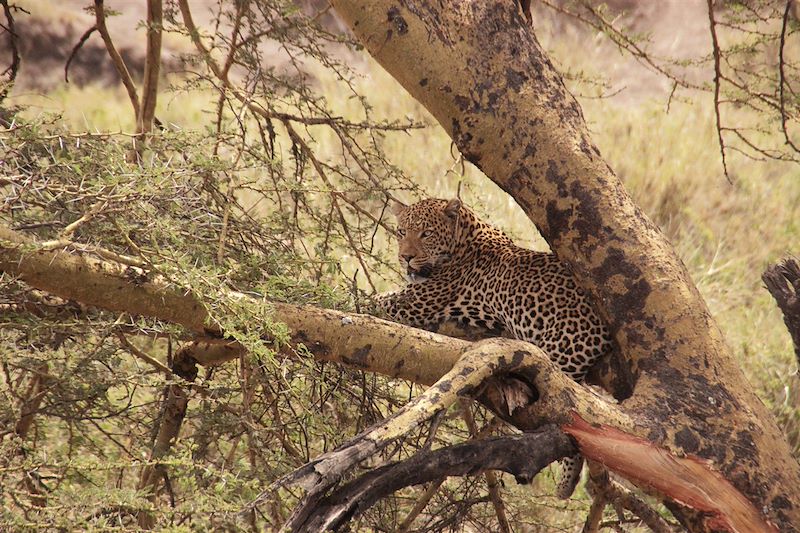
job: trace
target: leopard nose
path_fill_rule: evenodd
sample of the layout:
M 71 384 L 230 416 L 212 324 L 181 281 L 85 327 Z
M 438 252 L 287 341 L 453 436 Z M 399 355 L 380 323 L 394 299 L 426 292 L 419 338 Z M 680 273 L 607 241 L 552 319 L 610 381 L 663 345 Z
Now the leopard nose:
M 409 262 L 416 256 L 412 255 L 401 254 L 401 258 L 407 263 L 411 263 Z

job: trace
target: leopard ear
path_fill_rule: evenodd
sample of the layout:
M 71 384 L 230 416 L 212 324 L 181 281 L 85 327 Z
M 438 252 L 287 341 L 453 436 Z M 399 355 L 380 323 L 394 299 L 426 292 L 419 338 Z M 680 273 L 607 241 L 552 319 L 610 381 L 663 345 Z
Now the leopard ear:
M 445 207 L 444 211 L 447 216 L 451 218 L 456 218 L 458 215 L 462 205 L 461 199 L 455 198 L 448 201 L 447 205 Z
M 392 212 L 398 218 L 404 214 L 408 207 L 400 201 L 395 199 L 391 199 L 389 204 Z

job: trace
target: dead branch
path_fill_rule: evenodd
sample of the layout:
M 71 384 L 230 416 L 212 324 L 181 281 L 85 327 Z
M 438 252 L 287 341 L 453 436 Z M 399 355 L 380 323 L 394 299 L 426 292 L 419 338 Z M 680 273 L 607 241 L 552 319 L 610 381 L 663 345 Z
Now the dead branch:
M 575 453 L 575 448 L 568 438 L 555 426 L 550 425 L 536 432 L 510 436 L 496 437 L 461 444 L 433 451 L 418 453 L 405 461 L 384 466 L 376 469 L 334 491 L 331 495 L 321 499 L 312 507 L 306 507 L 297 519 L 287 523 L 285 529 L 289 531 L 322 531 L 330 529 L 337 530 L 348 521 L 367 510 L 380 499 L 402 488 L 429 482 L 448 476 L 459 476 L 474 475 L 482 471 L 498 470 L 513 474 L 518 483 L 528 484 L 541 469 L 554 461 Z
M 141 470 L 137 490 L 146 494 L 149 501 L 154 502 L 158 494 L 160 480 L 168 480 L 166 470 L 158 461 L 167 455 L 178 436 L 188 407 L 189 396 L 185 385 L 172 383 L 166 386 L 160 415 L 158 419 L 158 430 L 151 451 L 149 460 Z M 170 372 L 180 376 L 190 381 L 194 380 L 197 374 L 196 364 L 191 352 L 197 343 L 193 343 L 175 354 Z M 151 529 L 155 524 L 155 518 L 147 509 L 141 509 L 138 514 L 137 519 L 140 527 L 144 529 Z
M 767 289 L 773 297 L 783 314 L 784 322 L 791 335 L 798 364 L 800 366 L 800 261 L 795 257 L 788 257 L 768 267 L 762 275 L 762 279 Z
M 178 437 L 183 420 L 185 416 L 188 404 L 188 396 L 182 385 L 172 384 L 166 386 L 165 399 L 162 408 L 157 436 L 153 445 L 147 465 L 142 468 L 137 489 L 145 493 L 150 501 L 154 502 L 158 494 L 158 484 L 164 477 L 165 471 L 163 465 L 156 462 L 168 454 L 174 442 Z M 139 512 L 138 518 L 139 526 L 145 529 L 151 529 L 155 524 L 155 519 L 148 510 L 144 509 Z

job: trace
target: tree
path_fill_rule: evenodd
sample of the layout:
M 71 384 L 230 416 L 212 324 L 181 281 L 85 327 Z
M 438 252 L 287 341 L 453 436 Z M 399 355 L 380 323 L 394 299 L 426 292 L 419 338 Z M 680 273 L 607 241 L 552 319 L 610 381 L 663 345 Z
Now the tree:
M 141 251 L 149 242 L 165 243 L 137 227 L 148 239 L 123 228 L 111 248 L 91 245 L 91 232 L 71 240 L 78 229 L 97 216 L 110 217 L 107 205 L 93 197 L 83 201 L 84 214 L 66 225 L 56 241 L 44 242 L 5 228 L 1 231 L 0 268 L 31 287 L 83 305 L 179 324 L 193 335 L 166 367 L 133 344 L 121 339 L 127 350 L 169 376 L 159 429 L 138 486 L 154 501 L 162 484 L 170 492 L 165 459 L 185 417 L 189 389 L 208 397 L 206 384 L 194 384 L 198 364 L 211 366 L 263 350 L 264 340 L 297 358 L 309 356 L 433 386 L 386 420 L 333 452 L 320 456 L 274 484 L 274 489 L 299 485 L 310 490 L 288 523 L 298 530 L 311 524 L 339 523 L 358 511 L 358 497 L 388 494 L 402 485 L 490 467 L 512 472 L 526 482 L 544 465 L 578 449 L 594 463 L 590 474 L 598 488 L 586 527 L 594 530 L 608 500 L 633 510 L 656 531 L 667 527 L 662 519 L 608 478 L 603 467 L 658 495 L 689 531 L 788 529 L 800 520 L 800 505 L 791 489 L 800 485 L 800 471 L 776 425 L 744 379 L 685 269 L 661 234 L 634 205 L 589 138 L 581 112 L 512 2 L 493 2 L 421 9 L 384 2 L 335 2 L 335 7 L 374 57 L 437 117 L 463 155 L 514 197 L 562 260 L 568 262 L 611 324 L 620 347 L 619 372 L 598 372 L 598 378 L 616 393 L 622 403 L 611 404 L 569 381 L 532 345 L 497 338 L 475 343 L 414 330 L 363 315 L 269 301 L 219 287 L 213 270 L 195 271 L 160 249 Z M 539 433 L 429 451 L 425 449 L 406 461 L 384 467 L 338 488 L 335 483 L 355 465 L 432 419 L 434 428 L 459 395 L 474 396 L 515 427 Z M 281 123 L 298 160 L 306 160 L 323 183 L 330 172 L 297 129 L 316 120 L 335 132 L 345 153 L 369 166 L 377 159 L 356 157 L 354 132 L 382 125 L 356 125 L 319 112 L 301 117 L 255 103 L 231 81 L 211 56 L 185 2 L 179 2 L 183 25 L 221 90 L 221 102 L 235 101 L 262 120 Z M 233 194 L 211 188 L 211 218 L 243 226 L 249 222 Z M 226 244 L 225 231 L 200 257 L 219 257 L 223 248 L 246 268 L 246 250 L 256 248 L 267 254 L 279 239 Z M 361 204 L 329 187 L 329 216 L 339 216 L 342 241 L 353 244 L 347 228 Z M 21 170 L 39 164 L 42 145 L 32 144 L 14 154 Z M 152 189 L 161 216 L 169 215 L 171 198 L 163 198 Z M 266 302 L 290 333 L 270 323 L 271 314 L 259 312 Z M 34 401 L 48 374 L 44 370 L 29 388 Z M 139 509 L 139 524 L 153 525 L 152 510 Z M 247 2 L 238 4 L 234 26 L 243 23 Z M 160 158 L 157 135 L 148 147 Z M 196 217 L 173 214 L 183 224 Z M 41 313 L 48 310 L 41 302 L 31 302 Z M 57 302 L 59 313 L 69 302 Z M 232 44 L 241 37 L 233 30 Z
M 620 405 L 644 426 L 637 432 L 656 444 L 711 460 L 724 476 L 783 529 L 798 521 L 800 509 L 787 493 L 800 482 L 800 471 L 779 431 L 748 386 L 679 259 L 654 225 L 637 209 L 589 139 L 579 107 L 566 90 L 557 73 L 514 7 L 496 3 L 463 5 L 440 9 L 430 6 L 423 12 L 386 3 L 333 3 L 375 58 L 433 113 L 465 157 L 514 197 L 561 259 L 571 265 L 614 329 L 623 355 L 636 379 L 635 392 Z M 709 528 L 699 514 L 672 505 L 671 509 L 690 530 Z M 726 447 L 733 427 L 744 446 L 735 451 Z

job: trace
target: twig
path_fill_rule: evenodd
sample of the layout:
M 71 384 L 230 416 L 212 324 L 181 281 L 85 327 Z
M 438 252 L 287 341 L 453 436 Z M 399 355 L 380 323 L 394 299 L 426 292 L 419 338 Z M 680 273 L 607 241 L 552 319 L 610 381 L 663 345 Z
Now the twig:
M 265 119 L 276 119 L 284 122 L 289 121 L 309 125 L 338 125 L 344 127 L 358 129 L 369 129 L 384 131 L 405 131 L 411 128 L 421 128 L 426 126 L 420 124 L 398 124 L 394 123 L 382 124 L 374 124 L 368 121 L 356 122 L 351 122 L 341 117 L 305 117 L 277 111 L 273 109 L 266 109 L 241 92 L 230 80 L 227 74 L 213 58 L 201 39 L 199 31 L 193 20 L 188 0 L 177 0 L 184 23 L 191 39 L 209 69 L 237 99 L 253 113 Z
M 442 477 L 432 482 L 418 499 L 412 509 L 399 525 L 397 529 L 399 533 L 406 533 L 413 522 L 425 508 L 436 493 L 446 478 Z
M 81 36 L 76 44 L 73 48 L 65 64 L 64 71 L 64 79 L 66 83 L 69 83 L 68 74 L 69 67 L 79 51 L 92 34 L 97 30 L 97 25 L 94 25 L 85 32 Z
M 781 125 L 786 143 L 796 152 L 800 152 L 797 146 L 790 139 L 787 129 L 787 119 L 785 107 L 785 86 L 787 82 L 785 75 L 785 63 L 784 56 L 786 33 L 789 15 L 794 0 L 787 0 L 783 15 L 779 49 L 779 91 L 780 105 Z
M 108 204 L 108 201 L 98 201 L 91 206 L 90 209 L 79 218 L 65 227 L 60 234 L 59 240 L 69 239 L 74 232 L 81 226 L 95 217 L 99 213 L 103 211 Z
M 721 83 L 720 50 L 716 30 L 716 25 L 713 10 L 713 0 L 707 0 L 710 34 L 711 34 L 713 50 L 715 75 L 714 80 L 714 105 L 716 121 L 716 126 L 720 148 L 721 158 L 724 174 L 729 182 L 731 182 L 727 167 L 724 141 L 722 132 L 719 96 Z
M 649 505 L 626 488 L 611 479 L 607 470 L 596 462 L 589 462 L 591 484 L 594 491 L 594 499 L 583 529 L 583 533 L 597 533 L 602 526 L 601 522 L 604 508 L 608 504 L 615 506 L 621 524 L 625 519 L 622 509 L 629 510 L 640 520 L 655 533 L 673 533 L 673 527 L 665 520 Z
M 168 367 L 155 358 L 139 349 L 129 342 L 126 336 L 121 332 L 117 332 L 117 337 L 125 349 L 130 353 L 170 377 L 175 377 L 172 369 Z
M 315 156 L 307 144 L 296 132 L 289 122 L 285 121 L 283 123 L 291 139 L 300 147 L 304 154 L 311 162 L 317 173 L 322 180 L 330 189 L 331 202 L 338 215 L 339 221 L 346 238 L 352 250 L 364 271 L 365 277 L 373 293 L 377 291 L 369 273 L 369 270 L 351 234 L 346 220 L 337 200 L 339 194 L 334 188 L 327 177 L 321 164 Z
M 507 517 L 504 502 L 500 494 L 499 485 L 496 474 L 490 470 L 485 470 L 484 475 L 490 498 L 495 511 L 500 529 L 504 533 L 511 533 L 512 529 Z M 478 440 L 478 436 L 479 432 L 470 408 L 470 402 L 466 400 L 461 400 L 461 408 L 462 416 L 468 428 L 470 435 L 473 440 Z

